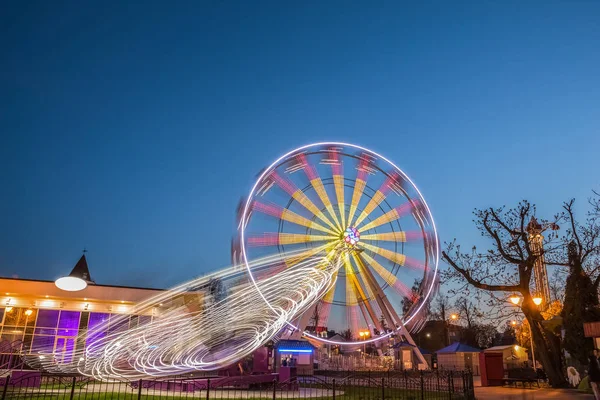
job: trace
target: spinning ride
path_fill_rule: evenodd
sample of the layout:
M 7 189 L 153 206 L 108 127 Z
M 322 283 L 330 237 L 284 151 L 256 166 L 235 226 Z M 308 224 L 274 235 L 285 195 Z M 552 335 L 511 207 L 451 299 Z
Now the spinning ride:
M 290 326 L 315 340 L 344 345 L 378 341 L 391 335 L 399 329 L 412 342 L 404 326 L 417 323 L 424 305 L 432 295 L 436 284 L 439 250 L 437 233 L 431 213 L 420 191 L 405 173 L 383 156 L 362 147 L 343 143 L 317 143 L 298 148 L 279 158 L 261 173 L 241 209 L 239 239 L 241 260 L 247 267 L 255 259 L 279 253 L 282 261 L 270 273 L 275 275 L 314 255 L 326 253 L 328 258 L 340 257 L 342 266 L 332 274 L 336 284 L 306 312 L 289 322 Z M 330 340 L 323 333 L 324 329 L 333 330 L 344 336 L 345 340 Z M 249 268 L 249 274 L 259 292 L 258 279 Z

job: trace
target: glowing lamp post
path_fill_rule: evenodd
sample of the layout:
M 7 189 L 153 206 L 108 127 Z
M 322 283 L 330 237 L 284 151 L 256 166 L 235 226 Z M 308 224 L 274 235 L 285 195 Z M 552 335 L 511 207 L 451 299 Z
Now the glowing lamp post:
M 368 330 L 364 330 L 366 331 L 361 331 L 360 330 L 359 335 L 363 341 L 366 341 L 370 333 Z M 363 343 L 363 355 L 364 353 L 366 358 L 366 343 Z
M 452 319 L 450 320 L 456 321 L 458 319 L 458 315 L 456 314 L 451 314 L 450 318 Z
M 514 305 L 519 305 L 520 301 L 521 301 L 521 297 L 517 294 L 513 294 L 509 299 Z
M 55 281 L 55 285 L 60 289 L 66 291 L 79 291 L 85 289 L 89 283 L 94 283 L 91 279 L 86 259 L 84 254 L 77 263 L 68 276 L 63 277 L 59 278 Z
M 530 327 L 530 341 L 532 357 L 533 367 L 534 371 L 536 368 L 536 364 L 533 339 L 532 330 L 531 325 Z M 508 299 L 515 305 L 519 305 L 520 301 L 521 303 L 521 298 L 518 294 L 514 294 Z M 537 306 L 538 306 L 542 303 L 543 299 L 539 296 L 536 296 L 532 298 L 533 303 Z M 511 324 L 516 327 L 516 321 L 512 321 Z

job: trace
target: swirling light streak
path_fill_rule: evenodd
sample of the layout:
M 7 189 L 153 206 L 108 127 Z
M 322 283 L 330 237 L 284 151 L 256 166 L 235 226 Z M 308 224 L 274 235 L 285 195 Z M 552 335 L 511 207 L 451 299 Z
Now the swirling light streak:
M 266 277 L 257 282 L 261 295 L 243 273 L 234 272 L 230 269 L 191 281 L 145 301 L 133 310 L 133 314 L 142 314 L 159 304 L 164 304 L 161 313 L 151 323 L 127 329 L 121 332 L 111 332 L 112 327 L 127 322 L 130 316 L 123 315 L 99 325 L 76 339 L 79 342 L 91 341 L 85 349 L 73 352 L 74 363 L 55 363 L 65 357 L 61 352 L 40 352 L 36 360 L 42 368 L 58 372 L 76 372 L 102 380 L 131 379 L 147 376 L 164 377 L 199 371 L 217 370 L 232 364 L 251 353 L 280 332 L 287 322 L 304 312 L 327 293 L 334 285 L 340 264 L 320 255 L 303 261 L 270 277 Z M 281 254 L 254 262 L 252 268 L 255 274 L 283 263 Z M 97 337 L 100 332 L 107 332 L 105 337 Z M 298 256 L 293 253 L 284 257 Z

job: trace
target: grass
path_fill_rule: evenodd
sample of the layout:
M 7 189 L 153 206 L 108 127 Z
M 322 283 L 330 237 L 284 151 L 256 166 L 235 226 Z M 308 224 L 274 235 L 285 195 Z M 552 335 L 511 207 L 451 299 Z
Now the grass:
M 438 392 L 424 392 L 421 398 L 421 391 L 392 388 L 385 388 L 385 399 L 396 400 L 421 400 L 448 399 L 448 393 Z M 131 388 L 126 392 L 103 392 L 89 393 L 76 389 L 73 400 L 138 400 L 137 390 Z M 344 387 L 344 394 L 337 394 L 334 400 L 382 400 L 382 393 L 381 388 L 357 387 Z M 25 392 L 8 392 L 6 399 L 51 400 L 70 400 L 70 390 L 52 393 L 41 390 L 37 393 Z M 219 399 L 268 400 L 272 399 L 271 392 L 265 390 L 258 393 L 236 390 L 245 394 L 234 398 L 234 390 L 210 392 L 210 399 Z M 143 389 L 141 399 L 146 400 L 180 400 L 199 399 L 206 400 L 206 391 L 177 395 L 165 391 L 159 394 L 146 395 Z M 283 392 L 277 391 L 277 399 L 292 399 L 298 400 L 303 399 L 333 400 L 333 396 L 317 397 L 299 397 L 297 392 Z M 460 394 L 454 394 L 451 400 L 459 400 L 465 398 Z M 254 393 L 258 397 L 251 397 Z M 222 395 L 233 395 L 230 397 Z

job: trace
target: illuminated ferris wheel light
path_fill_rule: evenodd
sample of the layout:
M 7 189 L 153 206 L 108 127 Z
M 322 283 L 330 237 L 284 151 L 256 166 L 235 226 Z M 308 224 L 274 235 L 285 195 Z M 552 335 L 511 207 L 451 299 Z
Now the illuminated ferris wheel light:
M 423 306 L 429 301 L 437 283 L 439 244 L 434 220 L 422 194 L 409 177 L 388 159 L 363 147 L 345 143 L 325 142 L 307 145 L 288 152 L 266 167 L 255 183 L 244 205 L 240 220 L 239 240 L 241 259 L 246 264 L 260 255 L 283 253 L 289 249 L 303 249 L 302 253 L 286 260 L 286 265 L 291 266 L 306 257 L 324 253 L 329 257 L 341 257 L 343 264 L 339 270 L 334 272 L 336 284 L 317 304 L 319 318 L 312 329 L 338 324 L 342 314 L 346 320 L 339 329 L 354 332 L 349 340 L 342 342 L 330 340 L 305 330 L 304 335 L 319 341 L 340 344 L 351 344 L 358 340 L 359 325 L 366 323 L 382 333 L 367 340 L 373 342 L 389 336 L 403 325 L 422 317 Z M 408 313 L 403 312 L 403 298 L 411 302 Z M 418 295 L 414 296 L 409 288 L 418 282 Z M 259 281 L 248 269 L 251 280 L 257 286 Z M 334 307 L 345 309 L 345 312 L 331 312 Z M 380 321 L 383 314 L 385 322 Z

